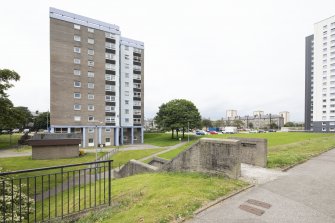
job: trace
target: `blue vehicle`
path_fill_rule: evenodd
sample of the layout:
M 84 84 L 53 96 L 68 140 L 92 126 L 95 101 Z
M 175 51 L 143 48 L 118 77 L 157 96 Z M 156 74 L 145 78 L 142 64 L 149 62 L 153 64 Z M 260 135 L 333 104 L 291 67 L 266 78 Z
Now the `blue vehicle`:
M 196 135 L 205 135 L 205 132 L 201 130 L 197 130 L 196 133 Z

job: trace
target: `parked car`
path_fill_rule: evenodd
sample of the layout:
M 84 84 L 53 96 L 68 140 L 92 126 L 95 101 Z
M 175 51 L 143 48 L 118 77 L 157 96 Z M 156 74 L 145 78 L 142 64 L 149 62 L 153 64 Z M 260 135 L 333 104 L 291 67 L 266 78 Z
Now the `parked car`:
M 217 134 L 219 133 L 215 131 L 211 131 L 208 133 L 213 134 Z
M 225 128 L 222 132 L 222 133 L 227 134 L 234 134 L 238 132 L 237 127 L 229 126 L 225 127 Z
M 259 128 L 258 133 L 265 133 L 266 131 L 262 129 L 260 129 Z
M 276 132 L 276 130 L 274 129 L 269 129 L 268 132 Z
M 1 134 L 7 134 L 11 131 L 7 130 L 3 130 L 2 129 Z
M 20 130 L 18 129 L 14 129 L 13 128 L 12 133 L 19 133 Z
M 25 133 L 29 133 L 31 131 L 28 129 L 24 129 L 23 131 L 24 135 Z
M 250 130 L 249 133 L 258 133 L 258 131 L 256 130 Z
M 206 133 L 205 132 L 201 130 L 197 130 L 195 134 L 198 135 L 205 135 Z

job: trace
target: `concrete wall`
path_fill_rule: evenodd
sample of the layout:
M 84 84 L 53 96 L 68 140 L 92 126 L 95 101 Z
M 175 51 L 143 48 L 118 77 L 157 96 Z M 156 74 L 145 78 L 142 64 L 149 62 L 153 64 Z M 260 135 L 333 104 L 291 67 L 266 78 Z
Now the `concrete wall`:
M 155 157 L 147 164 L 160 168 L 165 164 L 169 162 L 170 161 L 159 157 Z
M 154 172 L 158 170 L 158 168 L 154 166 L 149 165 L 136 160 L 131 160 L 123 166 L 119 171 L 114 170 L 114 177 L 117 178 L 121 178 L 137 174 L 141 173 L 150 172 Z
M 192 171 L 201 172 L 219 175 L 225 175 L 231 178 L 237 179 L 240 175 L 240 144 L 238 140 L 230 139 L 212 139 L 202 138 L 199 142 L 195 144 L 190 148 L 181 153 L 175 158 L 163 166 L 161 170 L 172 171 Z
M 47 159 L 52 159 L 71 158 L 78 157 L 79 155 L 79 146 L 77 145 L 69 145 L 65 146 L 62 145 L 58 146 L 39 146 L 33 147 L 32 152 L 32 159 L 40 159 L 38 160 Z
M 38 133 L 36 135 L 35 133 L 31 139 L 34 140 L 41 140 L 58 139 L 75 139 L 82 138 L 82 136 L 81 134 L 71 133 L 40 133 L 42 134 Z
M 263 167 L 266 167 L 267 163 L 267 139 L 252 138 L 248 138 L 228 137 L 231 139 L 239 140 L 240 146 L 240 159 L 241 163 L 245 163 Z

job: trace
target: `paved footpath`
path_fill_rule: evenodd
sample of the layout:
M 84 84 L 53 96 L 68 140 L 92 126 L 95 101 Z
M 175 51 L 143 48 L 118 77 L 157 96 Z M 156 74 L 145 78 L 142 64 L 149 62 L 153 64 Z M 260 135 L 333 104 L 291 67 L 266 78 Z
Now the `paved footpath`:
M 230 223 L 281 223 L 285 222 L 294 223 L 335 223 L 335 149 L 325 153 L 291 169 L 285 174 L 272 181 L 261 184 L 254 187 L 232 197 L 200 213 L 187 222 L 190 223 L 217 223 L 221 222 Z

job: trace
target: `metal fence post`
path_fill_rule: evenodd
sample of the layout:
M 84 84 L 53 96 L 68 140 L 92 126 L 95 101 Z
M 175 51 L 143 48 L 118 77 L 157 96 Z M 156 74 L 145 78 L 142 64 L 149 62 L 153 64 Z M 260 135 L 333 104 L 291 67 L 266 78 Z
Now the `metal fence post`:
M 108 189 L 109 193 L 108 191 L 109 195 L 109 206 L 111 206 L 111 164 L 112 160 L 109 160 L 108 163 Z

